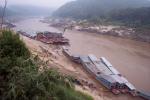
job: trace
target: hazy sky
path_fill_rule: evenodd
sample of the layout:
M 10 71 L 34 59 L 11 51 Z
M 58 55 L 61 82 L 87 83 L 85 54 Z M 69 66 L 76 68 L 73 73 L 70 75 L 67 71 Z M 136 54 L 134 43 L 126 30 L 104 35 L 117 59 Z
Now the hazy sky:
M 74 0 L 8 0 L 8 4 L 11 5 L 17 4 L 18 5 L 32 5 L 46 7 L 54 7 L 52 8 L 56 7 L 55 8 L 60 6 L 66 3 L 67 2 L 72 1 Z M 1 2 L 5 0 L 0 0 L 0 3 L 3 3 Z

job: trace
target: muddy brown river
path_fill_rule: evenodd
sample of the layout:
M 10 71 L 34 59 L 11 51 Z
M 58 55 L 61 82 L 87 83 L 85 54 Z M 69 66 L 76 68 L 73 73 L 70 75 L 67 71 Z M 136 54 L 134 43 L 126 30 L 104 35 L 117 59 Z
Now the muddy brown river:
M 126 39 L 119 38 L 110 36 L 106 36 L 93 33 L 80 32 L 76 31 L 68 30 L 65 34 L 65 38 L 66 36 L 69 40 L 70 38 L 70 45 L 71 45 L 70 49 L 73 54 L 80 55 L 94 54 L 95 55 L 99 58 L 102 57 L 102 56 L 107 58 L 117 70 L 119 70 L 122 75 L 126 77 L 137 89 L 143 90 L 149 92 L 150 92 L 150 44 L 142 42 Z M 16 30 L 35 31 L 59 31 L 55 28 L 49 27 L 47 24 L 39 22 L 39 19 L 35 18 L 31 18 L 33 19 L 29 19 L 21 21 L 17 23 L 14 23 L 18 26 L 14 29 Z

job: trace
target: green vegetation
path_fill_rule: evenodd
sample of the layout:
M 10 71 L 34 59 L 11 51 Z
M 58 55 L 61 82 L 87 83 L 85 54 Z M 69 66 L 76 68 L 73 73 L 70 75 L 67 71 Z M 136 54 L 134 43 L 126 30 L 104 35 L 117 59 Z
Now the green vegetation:
M 131 8 L 125 9 L 114 11 L 102 17 L 99 16 L 95 17 L 88 18 L 88 22 L 89 21 L 92 23 L 99 24 L 103 24 L 103 25 L 105 24 L 120 25 L 131 27 L 133 28 L 148 29 L 150 28 L 150 19 L 149 21 L 150 15 L 150 7 L 144 7 L 140 8 Z
M 149 21 L 150 15 L 150 1 L 146 0 L 107 0 L 77 0 L 68 3 L 61 7 L 53 14 L 54 16 L 65 17 L 73 18 L 78 19 L 86 19 L 91 22 L 97 24 L 116 24 L 123 25 L 131 27 L 137 28 L 137 27 L 150 28 L 150 19 Z
M 149 26 L 150 29 L 150 19 L 149 21 L 150 15 L 150 7 L 143 7 L 141 8 L 130 8 L 122 10 L 117 11 L 112 13 L 111 15 L 110 13 L 110 20 L 117 22 L 124 23 L 124 25 L 131 27 L 136 27 L 134 28 L 138 27 L 142 27 L 145 28 Z
M 61 7 L 55 12 L 54 13 L 53 15 L 55 16 L 64 17 L 69 17 L 73 18 L 86 19 L 91 18 L 96 16 L 101 17 L 105 16 L 106 15 L 111 12 L 114 12 L 114 10 L 126 9 L 127 8 L 132 8 L 149 7 L 150 5 L 150 1 L 146 0 L 131 0 L 133 1 L 129 0 L 75 0 L 77 1 L 73 1 L 66 4 Z
M 47 64 L 41 61 L 38 57 L 39 56 L 32 57 L 29 51 L 26 47 L 24 43 L 20 40 L 19 35 L 15 34 L 14 34 L 10 31 L 3 31 L 0 35 L 0 100 L 91 100 L 93 99 L 89 96 L 80 92 L 75 91 L 74 87 L 72 83 L 72 79 L 68 76 L 61 75 L 61 74 L 54 70 L 47 69 Z M 42 68 L 42 71 L 39 71 L 40 68 Z

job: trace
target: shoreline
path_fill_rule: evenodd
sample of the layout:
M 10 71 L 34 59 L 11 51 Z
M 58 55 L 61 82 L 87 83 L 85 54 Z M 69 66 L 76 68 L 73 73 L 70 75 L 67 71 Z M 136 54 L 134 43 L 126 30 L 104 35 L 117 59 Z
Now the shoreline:
M 143 28 L 142 30 L 143 30 L 142 32 L 138 30 L 141 28 L 131 28 L 126 26 L 112 25 L 113 24 L 107 25 L 99 25 L 93 24 L 89 22 L 83 21 L 85 20 L 77 21 L 70 19 L 45 19 L 41 22 L 49 24 L 50 27 L 60 28 L 65 29 L 63 28 L 69 29 L 73 29 L 77 31 L 93 33 L 97 33 L 98 34 L 111 36 L 118 37 L 122 38 L 129 39 L 137 41 L 145 42 L 150 43 L 150 35 L 148 34 L 150 31 L 150 30 L 147 29 L 147 30 Z
M 81 32 L 73 30 L 67 30 L 64 35 L 66 38 L 70 39 L 71 46 L 70 48 L 72 53 L 75 54 L 87 55 L 92 53 L 98 57 L 103 56 L 107 58 L 126 78 L 127 75 L 127 79 L 137 87 L 148 91 L 150 87 L 146 84 L 149 84 L 149 66 L 147 65 L 150 65 L 149 61 L 150 57 L 150 47 L 149 43 L 131 40 L 129 39 L 120 38 L 111 36 L 96 34 L 98 33 L 93 33 Z M 46 45 L 42 43 L 33 41 L 34 40 L 27 39 L 27 45 L 32 45 L 29 47 L 35 51 L 39 49 L 38 45 L 45 47 L 49 50 L 53 52 L 57 59 L 53 58 L 45 58 L 45 60 L 48 59 L 54 61 L 54 64 L 57 64 L 61 72 L 68 73 L 70 73 L 70 75 L 74 75 L 74 74 L 78 75 L 82 75 L 86 79 L 91 79 L 89 75 L 78 65 L 74 65 L 74 63 L 72 63 L 61 54 L 61 50 L 57 49 L 60 47 L 50 45 Z M 51 28 L 48 24 L 39 22 L 36 20 L 29 19 L 31 20 L 22 21 L 24 22 L 22 23 L 21 22 L 21 28 L 24 28 L 24 25 L 30 25 L 26 28 L 31 27 L 28 29 L 38 29 L 36 28 L 45 30 L 54 31 L 56 30 L 60 32 L 64 29 L 58 28 Z M 111 97 L 115 99 L 112 100 L 126 100 L 131 97 L 129 96 L 122 96 L 116 97 L 113 95 L 109 93 L 103 93 L 106 95 L 111 95 Z M 142 81 L 137 79 L 137 77 L 141 77 L 139 78 L 143 80 Z M 99 84 L 95 86 L 101 87 L 103 87 Z M 96 84 L 98 83 L 94 81 L 95 85 Z M 98 96 L 100 92 L 101 95 L 100 91 L 97 95 Z M 143 73 L 144 74 L 139 74 L 139 73 Z M 42 52 L 38 53 L 41 54 L 41 53 Z M 20 24 L 16 24 L 19 25 L 20 25 Z M 136 69 L 135 71 L 133 70 Z M 137 100 L 139 99 L 134 99 Z

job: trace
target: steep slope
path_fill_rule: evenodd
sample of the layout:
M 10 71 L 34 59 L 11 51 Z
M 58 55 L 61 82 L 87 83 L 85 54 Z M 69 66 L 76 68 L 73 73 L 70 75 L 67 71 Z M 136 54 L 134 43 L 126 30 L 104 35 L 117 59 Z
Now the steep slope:
M 45 62 L 38 57 L 40 56 L 33 57 L 30 51 L 26 46 L 22 40 L 21 40 L 19 35 L 14 33 L 10 31 L 2 31 L 2 34 L 0 34 L 0 52 L 1 50 L 0 57 L 0 100 L 93 100 L 93 98 L 83 93 L 76 91 L 73 83 L 73 79 L 69 76 L 62 75 L 62 74 L 52 69 L 49 69 L 51 65 L 46 65 L 46 62 Z
M 78 1 L 73 1 L 66 4 L 61 7 L 56 11 L 55 11 L 53 15 L 55 16 L 64 17 L 82 18 L 88 18 L 92 16 L 101 16 L 113 10 L 123 9 L 128 8 L 132 8 L 145 7 L 150 6 L 150 2 L 147 0 L 76 0 Z

